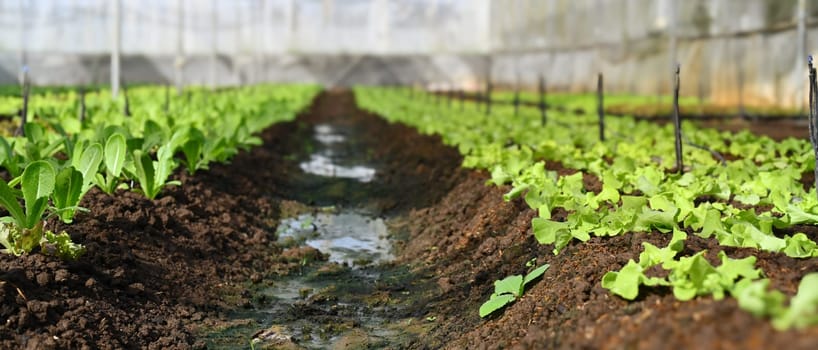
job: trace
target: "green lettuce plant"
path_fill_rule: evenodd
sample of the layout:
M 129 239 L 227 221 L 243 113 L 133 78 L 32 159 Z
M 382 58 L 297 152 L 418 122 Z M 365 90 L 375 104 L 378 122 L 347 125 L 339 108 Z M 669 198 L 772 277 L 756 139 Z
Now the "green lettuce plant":
M 54 193 L 52 197 L 53 210 L 60 218 L 64 223 L 71 223 L 75 214 L 78 210 L 87 210 L 79 206 L 80 202 L 84 196 L 90 189 L 102 161 L 103 155 L 102 146 L 98 143 L 94 143 L 87 147 L 83 141 L 74 145 L 71 159 L 66 166 L 57 173 Z
M 19 177 L 24 168 L 25 159 L 14 150 L 13 143 L 9 143 L 4 137 L 0 137 L 0 166 L 1 166 L 8 171 L 12 178 Z
M 120 133 L 114 133 L 106 140 L 103 154 L 103 158 L 105 169 L 105 173 L 96 173 L 93 182 L 104 192 L 111 195 L 118 187 L 122 170 L 125 163 L 127 148 L 126 140 L 124 135 Z
M 540 277 L 551 265 L 545 264 L 527 273 L 525 276 L 519 275 L 514 275 L 494 282 L 495 289 L 489 300 L 482 304 L 479 310 L 480 317 L 485 317 L 493 313 L 519 298 L 524 292 L 526 285 Z
M 47 132 L 43 126 L 37 123 L 31 122 L 25 124 L 24 128 L 25 132 L 24 156 L 27 162 L 51 158 L 63 145 L 63 139 L 56 134 Z
M 0 218 L 0 242 L 5 248 L 6 252 L 16 255 L 30 252 L 36 247 L 47 244 L 50 248 L 48 252 L 65 258 L 76 258 L 85 250 L 82 246 L 71 243 L 67 233 L 63 232 L 58 234 L 45 230 L 43 216 L 47 208 L 49 199 L 55 190 L 56 174 L 53 166 L 47 161 L 40 160 L 30 163 L 25 169 L 21 177 L 21 191 L 13 190 L 5 181 L 0 181 L 0 205 L 10 213 L 9 217 Z M 24 206 L 18 204 L 22 196 Z
M 163 188 L 170 185 L 180 185 L 180 181 L 167 181 L 177 164 L 173 158 L 173 153 L 184 140 L 185 132 L 177 132 L 168 142 L 159 147 L 156 154 L 156 160 L 153 160 L 150 154 L 138 149 L 132 152 L 133 164 L 133 169 L 129 170 L 140 185 L 140 190 L 148 199 L 155 199 Z

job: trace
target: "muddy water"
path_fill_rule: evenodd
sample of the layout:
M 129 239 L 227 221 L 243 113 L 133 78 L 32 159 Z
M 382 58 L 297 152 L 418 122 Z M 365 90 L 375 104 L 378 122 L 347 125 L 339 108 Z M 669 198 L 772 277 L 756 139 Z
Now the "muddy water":
M 360 150 L 348 147 L 355 145 L 349 143 L 346 135 L 340 128 L 327 124 L 319 124 L 314 126 L 314 139 L 319 147 L 317 151 L 309 156 L 309 159 L 300 163 L 300 167 L 304 172 L 315 175 L 331 178 L 353 179 L 364 183 L 371 182 L 375 175 L 375 169 L 367 165 L 357 164 L 361 161 L 360 154 L 355 154 L 353 150 Z
M 351 126 L 320 123 L 306 126 L 303 150 L 293 157 L 302 173 L 292 180 L 298 200 L 307 207 L 280 219 L 276 233 L 278 244 L 286 249 L 311 247 L 323 253 L 320 261 L 303 260 L 298 273 L 273 278 L 251 288 L 255 302 L 251 308 L 232 313 L 233 325 L 209 336 L 209 348 L 232 348 L 339 349 L 399 347 L 413 336 L 413 329 L 421 329 L 423 325 L 411 325 L 411 318 L 398 316 L 407 314 L 404 306 L 409 305 L 414 296 L 409 285 L 413 277 L 405 269 L 389 264 L 394 258 L 390 233 L 384 218 L 373 215 L 372 207 L 365 199 L 377 179 L 378 165 L 369 160 L 370 149 L 356 140 L 357 130 Z
M 367 265 L 371 263 L 379 263 L 391 261 L 394 257 L 391 251 L 391 243 L 388 237 L 388 230 L 383 218 L 373 218 L 364 213 L 360 213 L 344 210 L 339 212 L 332 210 L 328 212 L 303 214 L 296 217 L 283 220 L 280 224 L 278 231 L 279 243 L 286 246 L 294 243 L 307 245 L 329 255 L 329 262 L 350 266 L 355 265 Z

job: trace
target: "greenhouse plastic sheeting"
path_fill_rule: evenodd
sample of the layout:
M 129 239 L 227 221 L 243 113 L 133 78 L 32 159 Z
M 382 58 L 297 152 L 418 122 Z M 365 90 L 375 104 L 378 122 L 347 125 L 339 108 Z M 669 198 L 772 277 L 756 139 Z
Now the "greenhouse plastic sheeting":
M 330 85 L 367 84 L 420 84 L 477 88 L 490 77 L 499 85 L 520 84 L 531 88 L 540 74 L 546 77 L 551 90 L 592 91 L 597 73 L 604 72 L 607 90 L 643 94 L 669 94 L 674 63 L 681 64 L 682 94 L 722 103 L 797 105 L 804 102 L 805 55 L 815 46 L 809 44 L 818 32 L 818 2 L 810 0 L 354 0 L 120 0 L 122 72 L 124 81 L 173 82 L 218 85 L 273 81 L 305 81 Z M 30 66 L 33 80 L 40 84 L 106 82 L 109 76 L 113 0 L 0 0 L 0 83 L 14 82 L 23 64 Z M 805 4 L 803 15 L 804 32 L 799 30 L 799 3 Z
M 386 0 L 241 0 L 223 1 L 205 0 L 121 0 L 122 54 L 175 55 L 181 39 L 183 52 L 192 55 L 216 52 L 222 54 L 286 53 L 333 54 L 475 52 L 488 50 L 488 0 L 426 0 L 408 1 Z M 83 54 L 101 54 L 109 52 L 111 43 L 110 26 L 111 0 L 0 0 L 0 51 L 18 51 Z

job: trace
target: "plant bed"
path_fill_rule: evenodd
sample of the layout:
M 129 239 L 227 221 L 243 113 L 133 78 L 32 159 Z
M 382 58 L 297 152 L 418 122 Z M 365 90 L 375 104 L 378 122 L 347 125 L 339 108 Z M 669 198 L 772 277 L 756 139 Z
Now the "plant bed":
M 478 229 L 459 226 L 464 219 L 451 212 L 438 216 L 441 227 L 420 227 L 414 230 L 421 239 L 425 230 L 440 230 L 447 240 L 444 252 L 463 249 L 464 253 L 445 266 L 472 265 L 444 276 L 441 285 L 449 287 L 457 279 L 468 295 L 480 283 L 483 297 L 459 295 L 464 304 L 435 306 L 457 310 L 471 303 L 474 311 L 495 291 L 513 275 L 522 276 L 541 263 L 550 265 L 543 278 L 547 282 L 552 273 L 568 274 L 580 284 L 573 294 L 560 289 L 574 283 L 561 279 L 531 300 L 522 290 L 515 292 L 516 302 L 481 324 L 477 316 L 470 320 L 457 318 L 454 325 L 441 325 L 442 339 L 449 339 L 473 324 L 480 324 L 478 333 L 471 333 L 451 344 L 452 348 L 477 347 L 504 348 L 516 344 L 524 348 L 557 347 L 684 347 L 723 347 L 734 342 L 753 349 L 786 344 L 799 347 L 814 346 L 815 338 L 814 251 L 810 227 L 816 223 L 812 207 L 815 194 L 801 187 L 802 171 L 810 170 L 809 149 L 801 140 L 787 139 L 778 144 L 745 132 L 733 135 L 684 125 L 686 137 L 703 146 L 687 148 L 685 168 L 675 168 L 666 155 L 673 152 L 669 128 L 626 119 L 612 121 L 612 140 L 596 141 L 589 119 L 557 114 L 556 121 L 543 126 L 533 111 L 513 115 L 510 108 L 498 107 L 491 116 L 408 102 L 400 92 L 378 94 L 375 100 L 370 90 L 362 88 L 357 91 L 360 103 L 392 120 L 412 124 L 423 133 L 438 134 L 465 155 L 464 166 L 490 170 L 482 180 L 494 185 L 512 184 L 498 192 L 495 198 L 527 205 L 539 211 L 530 215 L 532 235 L 556 255 L 536 258 L 522 257 L 515 242 L 532 241 L 531 236 L 503 237 L 515 230 L 506 224 L 523 211 L 517 210 L 497 220 L 507 231 L 482 223 Z M 649 334 L 623 332 L 614 337 L 601 325 L 629 318 L 632 313 L 618 314 L 617 308 L 638 304 L 657 296 L 682 314 L 678 319 L 662 307 L 661 321 L 643 325 Z M 687 334 L 687 318 L 694 322 L 702 315 L 685 316 L 684 308 L 710 299 L 715 310 L 711 315 L 719 327 L 706 322 L 699 331 L 718 334 L 712 338 Z M 745 171 L 781 181 L 757 187 L 766 191 L 756 200 L 746 193 L 759 179 L 731 183 Z M 584 301 L 592 289 L 608 306 L 596 311 Z M 488 281 L 464 276 L 487 260 Z M 485 252 L 517 262 L 492 266 L 495 259 Z M 714 161 L 707 152 L 728 154 L 729 161 Z M 485 208 L 472 223 L 494 214 L 494 208 Z M 765 334 L 760 338 L 752 337 L 745 323 Z M 437 249 L 431 249 L 432 261 L 446 260 Z M 725 322 L 720 317 L 735 318 L 740 313 L 745 321 Z M 589 312 L 596 324 L 579 321 Z M 588 256 L 581 268 L 570 261 Z M 757 228 L 762 221 L 775 224 L 773 228 Z M 701 221 L 709 208 L 723 208 L 708 212 L 707 224 Z M 625 241 L 631 252 L 618 250 Z M 715 185 L 692 185 L 698 181 L 711 182 Z M 519 320 L 513 325 L 503 324 L 504 320 Z M 755 226 L 752 237 L 742 236 Z M 643 326 L 639 318 L 630 328 Z M 648 318 L 654 311 L 649 309 L 641 317 Z M 602 186 L 597 185 L 588 175 L 593 174 Z M 760 315 L 770 315 L 774 326 Z M 803 342 L 790 341 L 795 333 Z M 533 282 L 534 291 L 544 282 Z M 703 198 L 695 193 L 712 193 Z
M 818 328 L 784 332 L 773 329 L 768 320 L 756 317 L 740 309 L 734 299 L 716 300 L 708 297 L 686 302 L 678 302 L 668 288 L 647 289 L 636 301 L 625 301 L 611 294 L 599 284 L 606 271 L 619 269 L 630 259 L 637 259 L 645 241 L 662 247 L 669 242 L 669 235 L 657 232 L 595 239 L 573 243 L 555 257 L 548 246 L 538 245 L 528 222 L 535 214 L 520 200 L 505 202 L 502 198 L 507 189 L 486 187 L 487 174 L 473 173 L 437 205 L 416 213 L 406 225 L 411 232 L 405 259 L 425 261 L 438 280 L 438 297 L 431 300 L 426 311 L 431 315 L 445 315 L 427 337 L 433 348 L 463 349 L 620 348 L 664 349 L 669 348 L 722 348 L 763 349 L 781 346 L 808 350 L 818 344 Z M 477 309 L 489 296 L 494 281 L 509 275 L 525 272 L 525 262 L 531 259 L 550 264 L 541 281 L 535 282 L 517 302 L 507 307 L 501 314 L 481 320 Z M 759 263 L 773 280 L 773 285 L 793 296 L 804 272 L 818 270 L 818 262 L 795 260 L 775 254 L 761 254 Z M 690 251 L 709 250 L 708 256 L 715 264 L 717 252 L 722 250 L 715 240 L 690 239 Z M 730 257 L 757 255 L 753 250 L 727 248 Z M 434 226 L 424 226 L 428 222 L 434 222 Z
M 541 244 L 532 220 L 540 218 L 524 195 L 510 195 L 518 185 L 500 170 L 465 170 L 461 147 L 416 125 L 389 122 L 356 106 L 351 91 L 327 91 L 294 121 L 276 123 L 261 134 L 262 145 L 238 153 L 229 165 L 217 164 L 193 175 L 177 170 L 171 177 L 184 185 L 165 188 L 154 201 L 131 191 L 118 190 L 113 197 L 93 188 L 81 203 L 91 211 L 78 214 L 71 225 L 49 221 L 49 228 L 69 231 L 73 240 L 86 246 L 86 254 L 73 263 L 38 253 L 0 256 L 2 290 L 0 348 L 250 348 L 250 344 L 297 348 L 362 348 L 670 348 L 769 348 L 775 346 L 811 349 L 818 343 L 818 328 L 776 331 L 768 319 L 751 315 L 732 298 L 717 300 L 707 294 L 686 302 L 677 301 L 670 287 L 640 287 L 637 299 L 628 302 L 602 286 L 603 276 L 639 258 L 646 242 L 661 248 L 671 242 L 671 234 L 652 226 L 645 232 L 568 241 L 555 256 L 555 244 Z M 395 260 L 390 262 L 357 261 L 347 265 L 333 263 L 330 255 L 302 243 L 281 243 L 284 226 L 307 230 L 323 214 L 355 208 L 390 228 Z M 796 294 L 801 278 L 818 267 L 815 259 L 794 259 L 779 253 L 724 246 L 715 238 L 698 238 L 694 229 L 682 228 L 688 237 L 680 254 L 686 257 L 707 249 L 702 259 L 717 266 L 721 250 L 734 260 L 754 255 L 772 287 L 788 298 Z M 590 197 L 605 195 L 607 178 L 583 167 L 581 160 L 562 155 L 562 161 L 548 160 L 543 169 Z M 524 285 L 524 292 L 504 308 L 481 319 L 478 309 L 493 293 L 495 282 L 511 275 L 524 275 L 543 263 L 551 265 L 542 276 Z M 290 301 L 278 302 L 275 295 L 293 281 L 312 282 Z M 506 138 L 503 123 L 493 127 L 495 140 L 507 151 L 525 143 L 525 139 Z M 763 213 L 773 208 L 711 196 L 696 201 L 728 204 Z M 305 166 L 329 144 L 334 155 L 329 168 Z M 814 226 L 795 225 L 774 233 L 780 237 L 802 232 L 816 240 Z M 768 162 L 762 150 L 751 154 L 737 142 L 720 150 L 741 150 L 761 166 Z M 554 222 L 569 222 L 574 209 L 559 207 L 548 213 Z M 427 109 L 429 120 L 447 118 L 450 108 Z M 371 166 L 375 173 L 346 171 L 361 164 Z M 647 271 L 652 277 L 668 274 L 658 267 Z M 717 163 L 707 155 L 695 158 L 696 162 Z M 601 162 L 610 165 L 617 161 L 609 157 Z M 539 122 L 535 114 L 521 116 Z M 502 166 L 516 166 L 512 158 Z M 659 171 L 651 176 L 672 176 Z M 543 139 L 545 147 L 557 147 Z

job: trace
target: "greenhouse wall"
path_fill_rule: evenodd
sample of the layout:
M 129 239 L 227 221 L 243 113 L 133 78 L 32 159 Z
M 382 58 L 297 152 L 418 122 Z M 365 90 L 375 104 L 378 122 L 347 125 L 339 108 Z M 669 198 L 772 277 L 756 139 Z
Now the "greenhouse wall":
M 220 85 L 268 81 L 311 81 L 328 85 L 369 84 L 426 84 L 441 88 L 452 86 L 476 89 L 489 77 L 499 85 L 532 87 L 538 76 L 545 76 L 551 90 L 586 91 L 594 88 L 596 73 L 604 72 L 606 89 L 616 92 L 665 95 L 670 92 L 674 62 L 681 65 L 682 94 L 721 103 L 797 105 L 805 94 L 805 54 L 815 47 L 801 38 L 815 38 L 818 30 L 818 0 L 803 0 L 805 36 L 799 33 L 799 0 L 294 0 L 120 0 L 122 76 L 125 82 L 155 82 Z M 107 83 L 110 76 L 110 54 L 113 42 L 112 0 L 0 0 L 0 83 L 15 83 L 22 66 L 28 66 L 35 84 Z
M 518 75 L 522 83 L 532 85 L 539 74 L 544 75 L 551 86 L 567 91 L 587 91 L 595 88 L 597 73 L 603 72 L 606 88 L 613 91 L 644 94 L 671 94 L 675 62 L 681 66 L 682 93 L 718 103 L 774 104 L 791 106 L 800 103 L 806 94 L 803 89 L 806 84 L 806 55 L 815 45 L 799 46 L 800 37 L 798 29 L 799 0 L 588 0 L 584 1 L 556 0 L 550 1 L 516 0 L 512 1 L 493 1 L 492 8 L 491 48 L 494 53 L 493 75 L 496 80 L 516 83 Z M 804 20 L 808 38 L 816 38 L 818 19 L 818 0 L 804 1 Z

